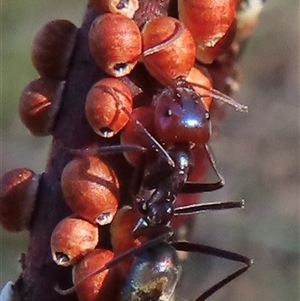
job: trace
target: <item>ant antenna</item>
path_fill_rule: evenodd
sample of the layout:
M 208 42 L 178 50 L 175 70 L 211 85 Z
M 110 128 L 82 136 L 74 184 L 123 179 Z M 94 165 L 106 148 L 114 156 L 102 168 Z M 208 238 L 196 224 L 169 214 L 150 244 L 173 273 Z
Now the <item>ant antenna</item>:
M 193 82 L 189 82 L 191 85 L 196 86 L 205 90 L 210 94 L 204 95 L 199 95 L 202 97 L 212 97 L 217 100 L 221 101 L 235 108 L 237 110 L 236 111 L 248 113 L 248 107 L 245 105 L 241 104 L 237 102 L 232 98 L 225 94 L 213 88 L 209 88 L 201 84 Z
M 132 117 L 130 113 L 128 112 L 126 108 L 122 108 L 123 111 L 127 114 L 131 121 L 135 122 L 135 123 L 146 135 L 152 143 L 163 156 L 166 157 L 168 165 L 172 166 L 170 167 L 175 167 L 175 162 L 163 147 L 150 133 L 142 124 L 140 121 Z
M 145 134 L 149 141 L 151 141 L 152 147 L 155 147 L 159 153 L 166 158 L 166 160 L 169 166 L 173 168 L 175 167 L 175 162 L 163 147 L 150 133 L 142 124 L 141 122 L 133 117 L 128 110 L 119 103 L 118 99 L 116 99 L 114 91 L 115 92 L 120 92 L 119 90 L 112 87 L 105 87 L 106 92 L 112 95 L 112 96 L 119 105 L 119 109 L 123 111 L 128 117 L 131 121 L 135 123 L 140 130 Z

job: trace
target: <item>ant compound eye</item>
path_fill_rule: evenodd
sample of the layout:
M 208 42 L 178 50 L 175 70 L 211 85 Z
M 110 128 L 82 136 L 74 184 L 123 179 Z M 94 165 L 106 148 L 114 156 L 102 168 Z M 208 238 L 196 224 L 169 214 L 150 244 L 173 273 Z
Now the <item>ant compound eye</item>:
M 107 127 L 102 127 L 104 128 L 99 128 L 98 132 L 100 136 L 106 138 L 110 138 L 114 136 L 114 133 L 112 129 L 111 131 L 111 129 Z
M 173 113 L 172 109 L 168 108 L 170 109 L 166 109 L 165 116 L 168 117 L 172 116 L 173 114 Z

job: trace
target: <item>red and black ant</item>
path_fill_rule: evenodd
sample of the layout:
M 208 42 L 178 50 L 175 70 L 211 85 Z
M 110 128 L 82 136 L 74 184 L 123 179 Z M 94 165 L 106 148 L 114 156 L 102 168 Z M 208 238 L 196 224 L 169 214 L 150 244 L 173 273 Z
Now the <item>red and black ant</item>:
M 210 136 L 209 114 L 206 110 L 199 96 L 188 82 L 179 79 L 174 87 L 164 89 L 154 100 L 155 107 L 154 120 L 157 138 L 164 143 L 164 149 L 158 159 L 147 166 L 144 160 L 145 169 L 138 167 L 144 175 L 138 174 L 137 178 L 142 178 L 139 189 L 136 191 L 135 204 L 142 215 L 133 232 L 133 236 L 146 236 L 155 237 L 152 241 L 167 234 L 167 238 L 142 253 L 136 260 L 128 277 L 121 300 L 134 300 L 139 296 L 140 300 L 168 300 L 172 294 L 178 279 L 179 269 L 178 258 L 174 249 L 182 251 L 202 253 L 216 256 L 243 263 L 245 266 L 216 284 L 195 300 L 197 301 L 204 300 L 220 288 L 247 270 L 251 264 L 251 260 L 244 256 L 223 250 L 189 242 L 169 242 L 169 235 L 173 236 L 173 231 L 170 226 L 171 220 L 176 215 L 194 214 L 208 210 L 218 210 L 243 207 L 243 202 L 227 202 L 195 204 L 181 207 L 176 207 L 175 199 L 179 193 L 198 193 L 220 189 L 225 183 L 216 168 L 207 146 Z M 191 148 L 194 144 L 203 146 L 215 172 L 220 180 L 214 183 L 194 183 L 188 182 L 188 176 L 194 164 Z M 159 291 L 163 277 L 169 279 L 168 285 L 163 285 L 164 289 Z M 147 293 L 142 299 L 140 296 L 146 286 Z M 147 137 L 153 142 L 153 137 L 147 133 Z M 150 284 L 157 283 L 150 289 Z
M 199 95 L 188 82 L 183 79 L 178 79 L 172 87 L 166 87 L 160 94 L 156 96 L 153 103 L 154 109 L 153 121 L 154 125 L 155 139 L 143 126 L 143 121 L 133 120 L 138 130 L 142 131 L 147 141 L 143 143 L 147 149 L 136 168 L 136 172 L 137 184 L 134 190 L 135 202 L 142 212 L 146 217 L 148 223 L 156 225 L 167 224 L 174 215 L 174 203 L 179 193 L 199 193 L 211 191 L 221 188 L 224 184 L 224 180 L 217 170 L 214 160 L 209 149 L 208 143 L 211 135 L 211 129 L 209 113 L 206 109 Z M 206 156 L 218 178 L 217 182 L 207 183 L 201 183 L 188 181 L 189 176 L 196 162 L 200 158 L 195 157 L 193 151 L 195 147 L 202 147 L 202 155 Z M 198 204 L 186 206 L 181 210 L 186 214 L 193 214 L 198 213 Z M 150 155 L 146 155 L 154 151 L 160 154 L 153 159 Z M 148 113 L 146 118 L 151 119 Z M 123 132 L 126 135 L 126 126 Z M 131 131 L 129 131 L 128 137 L 130 138 Z M 137 138 L 135 136 L 131 141 Z
M 128 114 L 138 130 L 145 136 L 150 146 L 146 147 L 139 145 L 121 145 L 101 148 L 97 153 L 101 154 L 125 151 L 139 151 L 143 154 L 137 167 L 133 189 L 133 203 L 141 215 L 132 232 L 133 238 L 147 237 L 147 241 L 136 247 L 130 249 L 119 255 L 81 281 L 80 284 L 95 275 L 113 267 L 119 263 L 134 256 L 136 258 L 128 275 L 121 297 L 121 301 L 138 300 L 142 301 L 157 300 L 169 300 L 179 279 L 179 266 L 176 251 L 192 252 L 210 255 L 242 263 L 244 266 L 220 281 L 198 297 L 195 301 L 203 301 L 244 272 L 251 266 L 252 262 L 249 258 L 239 254 L 208 246 L 187 242 L 171 241 L 174 232 L 171 226 L 171 221 L 174 216 L 199 213 L 210 210 L 219 210 L 243 207 L 243 201 L 237 202 L 233 201 L 196 204 L 176 207 L 176 196 L 181 193 L 198 193 L 220 189 L 224 183 L 223 179 L 217 171 L 207 146 L 210 136 L 210 128 L 209 115 L 204 106 L 200 97 L 189 83 L 180 79 L 174 86 L 165 88 L 155 99 L 155 108 L 154 121 L 157 137 L 162 143 L 158 142 L 143 125 L 140 121 L 135 119 Z M 216 183 L 192 183 L 188 181 L 189 174 L 194 165 L 194 161 L 191 149 L 196 144 L 202 145 L 219 179 Z M 149 148 L 159 155 L 154 160 L 147 158 Z M 64 294 L 73 292 L 75 287 L 65 291 L 58 290 Z

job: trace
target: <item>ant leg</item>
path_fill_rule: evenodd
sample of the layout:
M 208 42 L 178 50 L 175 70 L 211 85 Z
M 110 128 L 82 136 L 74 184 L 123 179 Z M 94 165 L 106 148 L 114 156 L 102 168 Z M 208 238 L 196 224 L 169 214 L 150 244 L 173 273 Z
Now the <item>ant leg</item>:
M 142 153 L 138 164 L 137 165 L 134 170 L 132 179 L 131 184 L 132 195 L 135 196 L 141 191 L 143 179 L 144 179 L 144 175 L 146 163 L 146 154 L 144 153 Z
M 192 82 L 189 81 L 190 84 L 194 86 L 196 86 L 203 89 L 207 91 L 209 93 L 206 95 L 200 95 L 200 97 L 211 97 L 215 99 L 231 106 L 235 108 L 236 111 L 243 112 L 248 112 L 248 107 L 245 105 L 241 104 L 237 102 L 232 98 L 225 94 L 213 88 L 209 88 L 205 86 L 198 83 Z
M 215 183 L 198 183 L 186 182 L 180 191 L 181 194 L 199 193 L 213 191 L 221 188 L 224 186 L 224 182 L 223 179 Z
M 177 206 L 174 210 L 174 216 L 184 215 L 188 215 L 201 213 L 206 211 L 215 210 L 222 210 L 238 208 L 243 209 L 244 207 L 244 200 L 240 200 L 242 201 L 235 201 L 215 202 L 209 203 L 195 204 L 178 207 Z
M 192 252 L 204 254 L 214 256 L 221 258 L 226 259 L 244 264 L 245 266 L 237 270 L 220 281 L 211 287 L 198 297 L 195 301 L 203 301 L 205 300 L 227 284 L 245 272 L 250 268 L 253 263 L 253 260 L 247 257 L 240 254 L 204 245 L 186 242 L 172 242 L 171 245 L 173 245 L 176 250 L 188 252 Z
M 225 181 L 221 174 L 218 172 L 215 161 L 212 154 L 212 150 L 207 143 L 204 147 L 206 155 L 207 155 L 208 159 L 212 166 L 213 170 L 219 179 L 220 180 L 214 183 L 195 183 L 187 181 L 183 186 L 180 192 L 181 193 L 185 194 L 192 193 L 199 193 L 217 190 L 223 187 L 225 183 Z
M 171 236 L 172 234 L 171 232 L 167 232 L 158 237 L 151 239 L 140 245 L 132 248 L 115 257 L 115 258 L 105 264 L 104 266 L 93 272 L 89 275 L 83 279 L 79 281 L 76 285 L 73 286 L 68 289 L 62 289 L 57 286 L 56 285 L 55 289 L 59 294 L 64 295 L 68 295 L 74 293 L 76 289 L 76 286 L 78 286 L 82 283 L 95 275 L 96 275 L 105 271 L 106 270 L 111 268 L 117 264 L 133 256 L 137 255 L 141 252 L 159 243 L 159 242 L 168 240 Z
M 151 145 L 151 148 L 155 148 L 162 156 L 166 158 L 166 161 L 168 165 L 173 168 L 175 167 L 175 162 L 163 147 L 150 133 L 142 124 L 140 121 L 134 118 L 133 117 L 126 109 L 126 108 L 121 107 L 122 111 L 128 116 L 130 120 L 136 124 L 140 131 L 144 133 L 148 140 Z

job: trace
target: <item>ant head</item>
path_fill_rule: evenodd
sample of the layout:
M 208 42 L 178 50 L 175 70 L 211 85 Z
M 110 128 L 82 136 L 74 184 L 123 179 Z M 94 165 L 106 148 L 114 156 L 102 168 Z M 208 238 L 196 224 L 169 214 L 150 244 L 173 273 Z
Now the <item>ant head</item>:
M 155 99 L 155 127 L 158 138 L 163 142 L 169 144 L 188 142 L 191 144 L 199 144 L 203 145 L 209 141 L 211 131 L 209 118 L 209 114 L 206 110 L 200 97 L 189 83 L 183 79 L 177 79 L 174 86 L 165 88 Z

